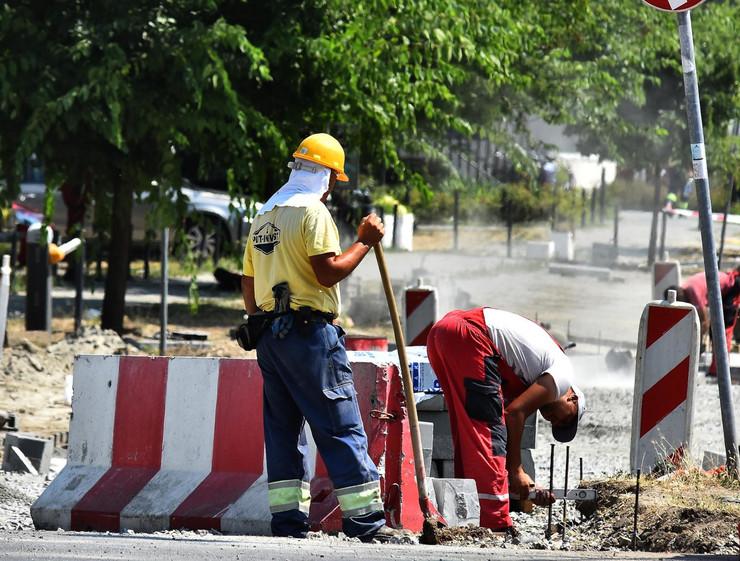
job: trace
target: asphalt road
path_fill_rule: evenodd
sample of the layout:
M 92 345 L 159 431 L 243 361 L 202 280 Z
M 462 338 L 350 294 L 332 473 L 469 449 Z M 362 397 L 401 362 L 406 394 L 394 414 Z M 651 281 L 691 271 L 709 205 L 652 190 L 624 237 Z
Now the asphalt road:
M 0 534 L 0 560 L 41 560 L 45 561 L 80 560 L 114 560 L 125 559 L 129 561 L 172 560 L 195 561 L 306 561 L 323 559 L 327 561 L 389 561 L 397 559 L 424 561 L 464 561 L 571 560 L 597 560 L 612 559 L 624 561 L 668 559 L 714 561 L 736 559 L 736 556 L 717 556 L 654 554 L 641 552 L 593 552 L 545 551 L 512 549 L 406 545 L 370 545 L 326 539 L 316 540 L 297 540 L 257 537 L 236 537 L 224 536 L 184 537 L 164 535 L 117 535 L 38 532 L 32 534 Z

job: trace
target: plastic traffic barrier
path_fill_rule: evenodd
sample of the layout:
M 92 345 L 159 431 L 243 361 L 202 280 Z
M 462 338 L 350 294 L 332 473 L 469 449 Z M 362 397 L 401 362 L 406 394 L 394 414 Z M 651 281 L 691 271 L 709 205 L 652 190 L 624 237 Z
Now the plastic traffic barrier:
M 693 412 L 693 399 L 699 347 L 699 327 L 697 313 L 692 305 L 675 301 L 675 291 L 669 291 L 670 300 L 650 302 L 644 309 L 640 324 L 637 354 L 633 408 L 630 465 L 634 474 L 638 469 L 647 474 L 662 464 L 675 464 L 680 462 L 686 452 L 690 451 L 691 443 Z
M 665 297 L 665 290 L 672 286 L 680 286 L 681 282 L 681 269 L 679 261 L 667 261 L 663 262 L 655 262 L 653 268 L 653 287 L 652 298 L 655 300 L 663 300 Z
M 403 309 L 403 322 L 407 345 L 412 346 L 425 346 L 427 337 L 432 326 L 436 321 L 438 314 L 438 296 L 436 288 L 424 285 L 420 278 L 416 286 L 408 287 L 404 290 Z

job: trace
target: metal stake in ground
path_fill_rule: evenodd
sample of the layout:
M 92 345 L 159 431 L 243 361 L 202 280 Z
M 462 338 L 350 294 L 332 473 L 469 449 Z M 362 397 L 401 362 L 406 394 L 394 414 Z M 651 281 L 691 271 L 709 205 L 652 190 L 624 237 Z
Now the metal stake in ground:
M 579 459 L 579 487 L 582 486 L 583 480 L 583 459 L 581 456 Z M 579 511 L 579 520 L 581 521 L 583 520 L 583 516 L 582 512 Z
M 638 513 L 639 505 L 640 483 L 640 479 L 641 471 L 642 470 L 638 469 L 636 475 L 635 500 L 633 523 L 632 541 L 631 546 L 633 550 L 636 550 L 637 542 L 637 529 Z
M 564 490 L 566 497 L 568 490 L 569 463 L 570 447 L 569 444 L 566 448 L 565 478 L 564 485 Z M 564 543 L 566 540 L 567 514 L 567 502 L 564 498 L 563 503 L 563 516 L 562 539 Z
M 737 441 L 732 398 L 727 344 L 724 335 L 724 322 L 714 239 L 711 222 L 711 205 L 707 164 L 705 157 L 705 149 L 701 113 L 690 12 L 680 12 L 678 16 L 679 33 L 689 129 L 695 184 L 699 206 L 700 225 L 706 278 L 709 294 L 711 330 L 715 335 L 713 339 L 713 350 L 717 358 L 717 375 L 728 471 L 737 478 Z
M 550 464 L 549 487 L 549 493 L 552 494 L 553 490 L 554 480 L 553 482 L 554 462 L 554 456 L 555 444 L 551 444 Z M 552 526 L 552 504 L 548 504 L 548 522 L 545 534 L 546 539 L 550 539 L 552 534 L 551 530 Z

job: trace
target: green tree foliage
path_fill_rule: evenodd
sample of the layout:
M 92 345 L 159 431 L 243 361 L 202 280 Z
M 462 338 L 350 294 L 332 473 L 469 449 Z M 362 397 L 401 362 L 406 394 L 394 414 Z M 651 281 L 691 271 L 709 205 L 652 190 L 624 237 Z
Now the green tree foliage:
M 94 1 L 48 3 L 19 2 L 3 4 L 0 14 L 0 155 L 8 185 L 6 196 L 14 196 L 22 164 L 35 151 L 43 160 L 52 183 L 67 180 L 90 185 L 97 205 L 111 209 L 110 255 L 102 324 L 121 331 L 131 229 L 131 210 L 134 193 L 152 190 L 152 200 L 169 198 L 179 185 L 182 156 L 188 152 L 198 153 L 203 170 L 225 166 L 245 177 L 253 169 L 262 145 L 281 141 L 269 122 L 233 89 L 231 75 L 247 76 L 255 84 L 270 78 L 264 55 L 250 43 L 241 27 L 229 24 L 218 14 L 216 2 Z
M 14 198 L 23 164 L 33 152 L 43 158 L 52 186 L 66 180 L 88 185 L 100 212 L 111 210 L 111 249 L 103 321 L 107 327 L 122 328 L 132 196 L 150 190 L 153 211 L 178 193 L 183 162 L 195 162 L 197 176 L 224 175 L 234 196 L 247 185 L 262 199 L 284 181 L 286 156 L 303 135 L 322 130 L 339 135 L 347 147 L 361 154 L 365 171 L 387 170 L 417 186 L 425 179 L 405 168 L 409 153 L 444 161 L 442 146 L 449 134 L 480 134 L 514 146 L 522 134 L 526 115 L 539 114 L 551 122 L 571 123 L 583 137 L 586 150 L 643 166 L 679 149 L 685 128 L 681 105 L 680 64 L 674 19 L 638 3 L 621 0 L 351 0 L 158 0 L 37 2 L 18 0 L 0 6 L 0 164 L 7 183 L 2 197 Z M 738 113 L 738 3 L 713 1 L 696 10 L 695 32 L 701 85 L 710 135 L 720 135 L 727 118 Z M 532 207 L 532 196 L 516 189 L 511 198 Z

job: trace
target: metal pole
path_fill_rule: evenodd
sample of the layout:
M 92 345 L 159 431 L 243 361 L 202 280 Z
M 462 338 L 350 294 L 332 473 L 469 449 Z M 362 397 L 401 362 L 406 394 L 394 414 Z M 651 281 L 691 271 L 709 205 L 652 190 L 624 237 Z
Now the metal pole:
M 635 498 L 634 509 L 633 522 L 632 541 L 631 546 L 633 550 L 636 550 L 637 544 L 637 532 L 638 512 L 639 506 L 640 484 L 640 480 L 641 470 L 637 469 L 636 479 Z
M 735 193 L 735 180 L 734 175 L 730 175 L 730 192 L 727 201 L 722 225 L 720 247 L 718 259 L 718 269 L 721 269 L 724 251 L 726 230 L 727 222 L 727 218 L 730 212 Z
M 619 244 L 618 245 L 619 229 L 619 210 L 620 212 L 619 204 L 615 204 L 614 209 L 614 216 L 613 239 L 613 244 L 615 248 L 618 248 Z
M 18 230 L 15 230 L 12 237 L 11 244 L 10 265 L 11 269 L 10 286 L 11 294 L 14 290 L 14 285 L 13 281 L 15 277 L 15 269 L 17 265 L 17 258 L 18 248 L 19 234 Z
M 458 239 L 459 234 L 458 230 L 459 222 L 459 204 L 460 194 L 458 188 L 454 192 L 454 205 L 453 224 L 453 228 L 454 250 L 457 251 L 459 247 L 458 243 L 459 237 Z
M 82 323 L 83 298 L 85 267 L 85 242 L 83 241 L 79 248 L 75 265 L 77 270 L 76 272 L 75 285 L 75 305 L 74 326 L 75 334 L 79 335 L 81 333 Z
M 160 356 L 166 355 L 167 341 L 168 317 L 168 260 L 169 238 L 169 228 L 163 228 L 162 233 L 161 258 L 161 292 L 160 315 L 160 337 L 159 352 Z
M 585 189 L 581 189 L 581 227 L 585 229 L 587 217 L 587 200 L 586 193 Z
M 602 167 L 601 179 L 600 196 L 600 202 L 599 200 L 600 208 L 600 223 L 604 225 L 605 219 L 605 213 L 606 191 L 605 168 Z
M 8 300 L 9 302 L 11 270 L 10 261 L 11 263 L 10 255 L 3 255 L 2 260 L 2 266 L 0 269 L 0 352 L 0 359 L 2 358 L 7 324 Z
M 554 458 L 555 444 L 551 444 L 550 466 L 549 485 L 549 491 L 551 495 L 554 487 L 553 475 L 554 469 Z M 551 530 L 552 526 L 552 504 L 548 504 L 548 523 L 545 535 L 546 539 L 550 539 L 552 534 Z
M 652 266 L 655 261 L 657 238 L 657 234 L 658 214 L 660 206 L 661 185 L 660 178 L 660 166 L 655 166 L 655 172 L 654 201 L 648 252 L 648 266 Z
M 590 209 L 590 223 L 593 225 L 595 221 L 596 205 L 596 200 L 598 188 L 593 187 L 591 192 Z
M 662 220 L 661 229 L 660 242 L 659 257 L 660 261 L 664 261 L 666 258 L 665 246 L 667 225 L 667 213 L 661 210 Z
M 392 242 L 392 248 L 396 249 L 398 244 L 399 220 L 399 205 L 395 204 L 393 208 L 393 219 Z
M 713 339 L 714 351 L 717 358 L 717 376 L 728 471 L 732 476 L 737 477 L 737 443 L 726 338 L 724 336 L 724 321 L 714 240 L 711 222 L 711 203 L 701 113 L 690 12 L 678 12 L 678 23 L 687 110 L 695 184 L 699 205 L 700 223 L 706 279 L 709 293 L 711 328 L 715 335 Z

